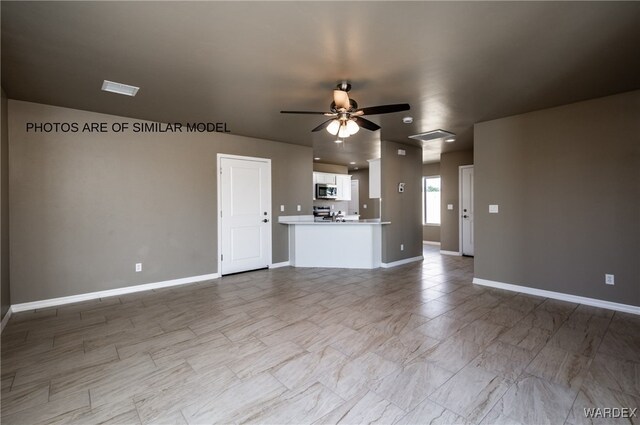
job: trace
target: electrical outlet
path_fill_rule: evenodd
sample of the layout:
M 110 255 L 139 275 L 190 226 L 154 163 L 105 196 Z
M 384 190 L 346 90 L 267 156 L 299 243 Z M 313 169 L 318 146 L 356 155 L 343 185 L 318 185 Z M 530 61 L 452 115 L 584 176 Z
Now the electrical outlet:
M 297 205 L 297 210 L 298 212 L 301 211 L 301 205 Z
M 404 244 L 401 244 L 400 246 L 400 250 L 403 251 L 404 251 Z
M 612 274 L 605 274 L 605 284 L 609 285 L 613 285 L 615 284 L 614 275 Z
M 135 272 L 141 272 L 142 270 L 142 263 L 136 263 L 135 266 Z
M 280 205 L 280 212 L 284 212 L 285 211 L 285 207 L 284 205 Z

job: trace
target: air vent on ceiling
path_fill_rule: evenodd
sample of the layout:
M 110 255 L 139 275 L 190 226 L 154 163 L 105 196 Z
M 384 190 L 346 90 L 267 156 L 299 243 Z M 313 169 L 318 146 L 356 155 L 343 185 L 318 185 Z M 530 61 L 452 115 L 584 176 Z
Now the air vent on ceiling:
M 415 139 L 423 141 L 427 141 L 449 137 L 453 136 L 456 134 L 440 129 L 436 129 L 438 130 L 434 130 L 414 135 L 408 137 Z
M 105 91 L 124 95 L 131 96 L 135 96 L 139 89 L 139 87 L 129 85 L 110 81 L 104 80 L 102 87 L 102 90 Z

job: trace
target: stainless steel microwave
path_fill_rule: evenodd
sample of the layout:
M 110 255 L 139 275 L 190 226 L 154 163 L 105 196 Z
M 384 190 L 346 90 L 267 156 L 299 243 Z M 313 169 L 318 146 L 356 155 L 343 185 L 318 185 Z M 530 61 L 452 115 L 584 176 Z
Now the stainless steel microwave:
M 316 184 L 316 199 L 337 199 L 337 185 L 329 184 L 322 184 L 318 183 L 320 184 Z

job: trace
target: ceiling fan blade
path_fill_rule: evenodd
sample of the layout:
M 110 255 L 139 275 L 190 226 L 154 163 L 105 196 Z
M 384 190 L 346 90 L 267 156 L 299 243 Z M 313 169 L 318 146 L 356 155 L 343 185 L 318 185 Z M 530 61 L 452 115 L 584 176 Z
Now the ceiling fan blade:
M 361 127 L 371 131 L 375 131 L 381 128 L 380 126 L 368 120 L 361 117 L 355 117 L 355 122 Z
M 326 128 L 334 119 L 331 119 L 324 122 L 313 129 L 312 128 L 312 132 L 316 132 Z
M 336 114 L 329 112 L 325 112 L 307 111 L 280 111 L 280 113 L 287 114 L 306 114 L 319 115 L 332 116 L 336 116 Z
M 410 109 L 410 105 L 405 103 L 406 104 L 396 104 L 384 105 L 369 107 L 362 108 L 354 113 L 356 116 L 367 115 L 371 115 L 391 113 L 396 112 L 405 111 Z
M 334 102 L 335 104 L 338 109 L 343 109 L 348 110 L 351 106 L 347 92 L 340 90 L 334 90 L 333 94 Z

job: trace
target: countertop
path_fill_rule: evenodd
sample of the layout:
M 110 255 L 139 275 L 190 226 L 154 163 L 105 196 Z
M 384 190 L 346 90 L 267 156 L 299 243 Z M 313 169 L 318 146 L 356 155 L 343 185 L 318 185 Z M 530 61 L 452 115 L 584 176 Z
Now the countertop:
M 355 221 L 348 221 L 340 222 L 326 221 L 318 222 L 314 221 L 313 216 L 280 216 L 277 221 L 282 224 L 293 225 L 318 225 L 322 226 L 333 225 L 341 226 L 350 225 L 380 225 L 391 224 L 391 222 L 386 221 L 382 221 L 379 219 L 363 219 Z

